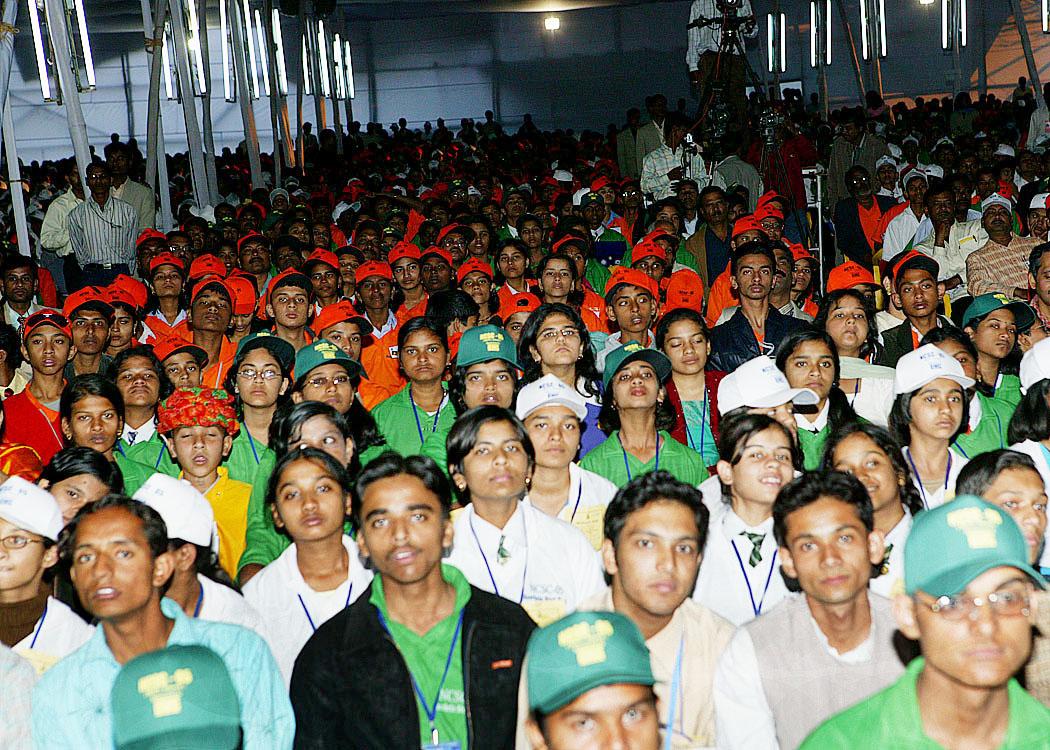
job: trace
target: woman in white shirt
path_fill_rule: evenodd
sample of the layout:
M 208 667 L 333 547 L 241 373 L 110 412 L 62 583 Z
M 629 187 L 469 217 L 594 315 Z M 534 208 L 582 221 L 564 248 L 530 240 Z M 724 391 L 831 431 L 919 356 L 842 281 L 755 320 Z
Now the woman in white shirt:
M 276 527 L 291 536 L 292 545 L 244 585 L 244 596 L 265 620 L 265 636 L 286 682 L 290 681 L 296 657 L 306 642 L 318 627 L 351 603 L 365 591 L 373 577 L 359 559 L 357 544 L 342 529 L 350 508 L 350 480 L 343 466 L 328 453 L 306 446 L 279 458 L 267 488 L 267 506 L 271 509 Z

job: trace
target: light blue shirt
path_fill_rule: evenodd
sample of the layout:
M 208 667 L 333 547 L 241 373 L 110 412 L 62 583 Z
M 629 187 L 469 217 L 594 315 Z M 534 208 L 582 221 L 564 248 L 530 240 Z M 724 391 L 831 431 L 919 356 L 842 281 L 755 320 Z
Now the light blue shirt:
M 221 657 L 226 665 L 240 701 L 244 750 L 281 750 L 292 747 L 294 735 L 294 717 L 288 694 L 269 648 L 258 635 L 240 626 L 188 618 L 173 600 L 165 598 L 161 603 L 162 613 L 175 621 L 167 645 L 199 645 L 211 649 Z M 35 748 L 106 750 L 113 747 L 110 693 L 121 666 L 111 654 L 101 625 L 86 644 L 59 662 L 42 676 L 33 693 L 32 723 Z

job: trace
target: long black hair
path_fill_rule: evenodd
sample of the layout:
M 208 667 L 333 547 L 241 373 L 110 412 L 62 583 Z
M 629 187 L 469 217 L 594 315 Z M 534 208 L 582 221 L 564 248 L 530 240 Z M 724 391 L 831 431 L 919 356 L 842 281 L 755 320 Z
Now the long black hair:
M 522 387 L 543 377 L 542 366 L 534 357 L 530 350 L 536 346 L 539 331 L 548 317 L 557 314 L 565 315 L 577 331 L 581 342 L 581 357 L 576 363 L 575 371 L 578 390 L 582 379 L 582 394 L 586 397 L 597 397 L 601 395 L 600 375 L 597 369 L 595 353 L 591 345 L 590 334 L 579 313 L 571 307 L 563 303 L 543 303 L 528 316 L 521 330 L 518 346 L 518 361 L 524 371 L 520 381 Z
M 1048 407 L 1047 396 L 1050 392 L 1050 379 L 1043 379 L 1030 386 L 1015 410 L 1008 427 L 1007 441 L 1012 445 L 1028 440 L 1039 442 L 1050 439 L 1050 407 Z
M 39 476 L 39 480 L 47 480 L 49 487 L 67 479 L 82 475 L 90 475 L 106 486 L 110 493 L 121 494 L 124 490 L 124 481 L 121 471 L 115 462 L 111 462 L 101 453 L 90 448 L 78 446 L 72 446 L 63 449 L 54 454 Z
M 834 461 L 834 453 L 840 443 L 857 433 L 867 436 L 888 457 L 898 481 L 900 498 L 903 506 L 913 517 L 924 509 L 922 498 L 914 483 L 900 446 L 887 429 L 871 423 L 858 421 L 853 423 L 837 426 L 833 429 L 826 442 L 820 470 L 826 472 L 835 470 Z
M 834 364 L 834 372 L 833 381 L 827 399 L 829 407 L 827 424 L 840 425 L 855 422 L 858 418 L 847 398 L 839 387 L 840 375 L 840 366 L 837 348 L 831 336 L 823 329 L 806 328 L 791 334 L 781 343 L 776 356 L 776 366 L 786 375 L 788 360 L 802 344 L 813 341 L 825 343 L 831 353 Z
M 860 349 L 861 357 L 869 361 L 875 361 L 882 349 L 880 341 L 875 309 L 872 303 L 866 298 L 864 294 L 854 289 L 840 289 L 829 293 L 822 300 L 813 323 L 814 328 L 826 332 L 828 319 L 831 313 L 844 298 L 851 297 L 859 302 L 865 314 L 868 330 L 868 334 Z

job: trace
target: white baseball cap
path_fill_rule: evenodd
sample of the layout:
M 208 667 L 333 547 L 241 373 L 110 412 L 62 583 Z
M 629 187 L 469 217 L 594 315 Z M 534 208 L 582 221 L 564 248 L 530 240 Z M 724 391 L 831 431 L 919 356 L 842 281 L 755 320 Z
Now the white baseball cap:
M 892 165 L 895 169 L 899 168 L 898 162 L 893 156 L 889 155 L 884 155 L 879 157 L 876 163 L 876 171 L 884 165 Z
M 952 380 L 964 388 L 972 387 L 976 381 L 965 375 L 960 362 L 932 344 L 926 344 L 903 356 L 897 363 L 894 381 L 894 393 L 898 395 L 913 392 L 939 378 Z
M 1029 388 L 1042 380 L 1050 378 L 1050 339 L 1043 339 L 1037 343 L 1023 355 L 1020 365 L 1019 373 L 1022 394 L 1026 394 Z
M 981 205 L 982 213 L 987 211 L 991 207 L 995 205 L 1000 205 L 1004 207 L 1009 211 L 1013 211 L 1013 205 L 1011 201 L 1000 193 L 994 192 L 984 199 Z
M 570 409 L 581 421 L 585 419 L 587 412 L 587 405 L 582 395 L 575 389 L 569 386 L 552 374 L 549 374 L 521 388 L 517 396 L 516 407 L 516 414 L 519 419 L 523 420 L 539 408 L 548 405 L 560 405 Z
M 766 356 L 758 356 L 741 365 L 722 379 L 718 387 L 718 413 L 723 415 L 739 407 L 760 408 L 771 408 L 790 402 L 800 405 L 816 405 L 819 401 L 817 394 L 808 388 L 792 388 L 773 360 Z
M 169 539 L 180 539 L 198 546 L 207 547 L 212 546 L 215 538 L 215 523 L 213 510 L 204 496 L 186 481 L 155 472 L 134 494 L 132 498 L 147 505 L 159 513 L 166 524 Z
M 0 487 L 0 517 L 25 530 L 56 542 L 64 525 L 60 509 L 54 497 L 47 491 L 18 476 L 10 476 Z
M 928 183 L 928 176 L 925 170 L 917 168 L 913 168 L 906 172 L 901 180 L 902 185 L 907 186 L 911 179 L 912 179 L 917 177 Z
M 1029 206 L 1029 210 L 1038 209 L 1047 209 L 1047 200 L 1050 199 L 1050 193 L 1042 193 L 1034 196 L 1031 201 Z

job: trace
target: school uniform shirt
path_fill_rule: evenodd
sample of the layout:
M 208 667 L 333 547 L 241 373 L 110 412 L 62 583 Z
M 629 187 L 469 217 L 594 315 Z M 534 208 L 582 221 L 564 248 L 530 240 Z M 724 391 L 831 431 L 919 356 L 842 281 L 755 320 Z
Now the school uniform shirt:
M 249 629 L 260 635 L 264 635 L 264 623 L 258 612 L 248 603 L 243 595 L 224 585 L 198 573 L 197 578 L 202 590 L 197 618 L 208 621 L 229 623 Z
M 158 308 L 144 317 L 144 330 L 139 342 L 143 344 L 153 344 L 158 340 L 170 336 L 180 336 L 184 337 L 185 325 L 188 316 L 186 310 L 180 310 L 172 322 L 168 323 Z
M 894 372 L 892 368 L 871 364 L 861 359 L 850 357 L 840 357 L 840 378 L 857 380 L 853 388 L 843 390 L 848 402 L 858 417 L 883 427 L 887 427 L 889 414 L 894 398 L 893 388 Z
M 369 380 L 392 393 L 396 393 L 407 383 L 400 371 L 398 355 L 398 327 L 394 329 L 382 337 L 373 337 L 373 343 L 363 347 L 360 362 Z
M 1013 450 L 1023 453 L 1031 457 L 1036 467 L 1043 479 L 1046 490 L 1050 496 L 1050 451 L 1039 442 L 1028 440 L 1008 446 Z M 1049 524 L 1044 536 L 1043 549 L 1038 564 L 1042 569 L 1050 568 L 1050 526 Z
M 604 537 L 604 517 L 606 508 L 617 492 L 617 486 L 599 475 L 581 468 L 574 462 L 569 464 L 569 489 L 566 502 L 556 517 L 572 526 L 581 532 L 596 551 L 600 550 Z M 527 496 L 524 502 L 531 504 Z
M 788 590 L 781 574 L 778 547 L 773 535 L 773 521 L 772 516 L 756 527 L 750 527 L 727 505 L 723 504 L 718 511 L 711 514 L 708 539 L 693 598 L 711 610 L 738 626 L 750 621 L 762 613 L 771 609 L 788 595 Z M 761 559 L 756 566 L 750 566 L 753 544 L 744 532 L 763 535 L 760 547 Z
M 659 443 L 657 452 L 652 459 L 644 464 L 632 454 L 624 449 L 619 437 L 620 431 L 616 430 L 604 441 L 587 453 L 581 462 L 581 467 L 598 474 L 619 487 L 623 486 L 633 478 L 658 469 L 667 470 L 680 481 L 696 486 L 709 477 L 702 455 L 675 440 L 665 431 L 658 431 Z
M 969 405 L 969 420 L 966 431 L 958 436 L 952 444 L 953 449 L 967 458 L 975 457 L 981 453 L 1006 448 L 1008 444 L 1007 434 L 1010 421 L 1013 415 L 1014 407 L 996 398 L 990 398 L 976 391 Z
M 869 583 L 869 590 L 888 599 L 904 591 L 904 548 L 913 520 L 909 511 L 905 508 L 903 517 L 885 537 L 885 549 L 884 558 L 880 568 L 880 575 L 871 579 Z
M 455 411 L 447 395 L 444 396 L 437 412 L 428 413 L 413 402 L 411 395 L 411 385 L 406 386 L 376 407 L 372 413 L 379 429 L 386 439 L 387 445 L 384 449 L 394 450 L 404 456 L 419 455 L 422 451 L 423 446 L 430 434 L 442 432 L 447 434 L 456 418 Z
M 64 446 L 57 403 L 45 404 L 39 401 L 27 386 L 22 392 L 7 398 L 3 403 L 5 432 L 4 437 L 9 442 L 27 445 L 36 451 L 44 465 Z
M 252 488 L 250 484 L 230 479 L 227 468 L 221 466 L 217 468 L 218 478 L 204 495 L 212 507 L 219 535 L 219 561 L 222 568 L 232 577 L 236 576 L 240 559 L 245 549 L 248 507 Z
M 348 556 L 348 576 L 336 589 L 321 592 L 313 589 L 304 579 L 297 563 L 297 548 L 293 543 L 275 560 L 248 581 L 243 588 L 244 597 L 249 604 L 266 618 L 264 636 L 274 655 L 286 685 L 290 682 L 296 658 L 307 641 L 320 626 L 350 604 L 367 589 L 373 574 L 362 566 L 356 542 L 345 534 L 341 540 Z
M 148 419 L 145 423 L 136 428 L 132 428 L 127 422 L 125 424 L 120 437 L 121 444 L 126 449 L 147 441 L 156 434 L 156 423 L 155 419 Z
M 33 665 L 39 676 L 60 660 L 78 649 L 92 637 L 96 628 L 87 623 L 76 614 L 66 604 L 49 595 L 42 615 L 31 633 L 12 647 L 14 651 Z
M 232 441 L 231 451 L 224 464 L 228 471 L 229 477 L 233 480 L 253 485 L 258 482 L 265 484 L 269 476 L 268 470 L 265 475 L 261 472 L 268 467 L 272 468 L 276 458 L 274 452 L 264 444 L 253 438 L 242 423 L 241 428 Z
M 124 494 L 131 496 L 152 476 L 157 473 L 154 468 L 129 458 L 118 443 L 113 454 L 114 460 L 121 472 L 124 483 Z
M 126 458 L 149 467 L 154 471 L 170 476 L 178 477 L 181 472 L 180 468 L 171 457 L 170 453 L 158 433 L 154 432 L 149 438 L 130 447 L 125 448 L 118 443 L 117 455 L 122 455 Z
M 828 419 L 830 407 L 830 402 L 826 402 L 820 412 L 814 415 L 794 414 L 799 442 L 803 452 L 805 470 L 810 471 L 816 470 L 820 465 L 824 449 L 830 430 Z
M 949 459 L 945 477 L 929 478 L 932 486 L 928 488 L 922 484 L 923 478 L 918 475 L 911 457 L 909 448 L 906 446 L 901 449 L 909 468 L 913 481 L 921 496 L 925 509 L 931 509 L 937 507 L 954 498 L 956 481 L 962 469 L 968 462 L 968 458 L 960 453 L 953 447 L 949 448 Z
M 605 585 L 598 556 L 583 534 L 563 521 L 552 518 L 529 504 L 522 502 L 502 530 L 477 515 L 472 504 L 456 515 L 454 522 L 455 534 L 453 548 L 446 562 L 462 571 L 472 585 L 520 604 L 541 627 L 577 609 L 583 600 L 603 589 Z M 501 541 L 509 556 L 501 562 L 497 554 Z

